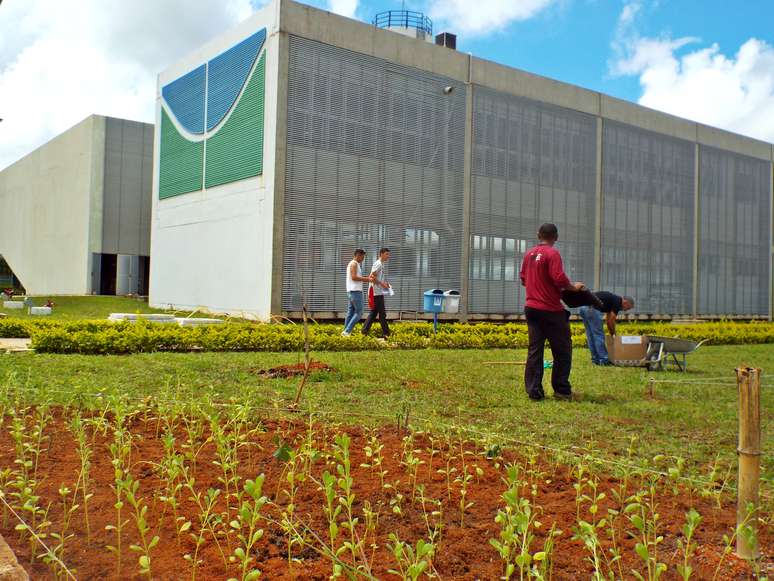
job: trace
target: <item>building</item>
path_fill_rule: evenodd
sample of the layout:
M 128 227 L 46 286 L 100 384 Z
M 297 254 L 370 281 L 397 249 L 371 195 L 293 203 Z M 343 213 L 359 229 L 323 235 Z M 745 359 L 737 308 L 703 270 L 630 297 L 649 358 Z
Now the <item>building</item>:
M 560 227 L 560 244 L 570 276 L 596 287 L 636 297 L 638 314 L 765 317 L 772 313 L 772 145 L 644 108 L 618 99 L 457 52 L 445 34 L 442 47 L 432 44 L 431 22 L 417 14 L 369 25 L 286 0 L 278 0 L 160 74 L 158 91 L 150 301 L 157 306 L 196 307 L 254 317 L 297 316 L 304 303 L 318 317 L 336 317 L 345 312 L 344 267 L 355 247 L 366 248 L 371 261 L 380 245 L 393 249 L 388 275 L 396 291 L 387 306 L 393 313 L 422 311 L 421 291 L 432 288 L 461 290 L 461 318 L 505 319 L 519 317 L 525 296 L 517 278 L 520 261 L 541 222 L 554 221 Z
M 0 275 L 6 283 L 15 281 L 32 295 L 146 294 L 149 274 L 153 125 L 93 115 L 0 172 Z

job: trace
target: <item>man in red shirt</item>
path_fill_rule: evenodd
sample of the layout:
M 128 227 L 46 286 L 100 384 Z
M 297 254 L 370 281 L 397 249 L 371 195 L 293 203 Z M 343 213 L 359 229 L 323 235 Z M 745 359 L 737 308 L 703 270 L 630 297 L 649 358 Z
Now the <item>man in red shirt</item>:
M 542 384 L 543 372 L 544 344 L 548 340 L 553 356 L 552 385 L 556 398 L 570 399 L 572 394 L 569 378 L 572 362 L 572 346 L 568 312 L 560 301 L 562 290 L 579 291 L 585 288 L 582 282 L 572 283 L 564 272 L 561 256 L 554 246 L 558 238 L 558 230 L 555 224 L 546 223 L 540 226 L 538 233 L 539 244 L 526 252 L 520 272 L 521 281 L 526 290 L 525 314 L 528 328 L 529 346 L 525 372 L 525 388 L 531 400 L 541 400 L 545 397 Z

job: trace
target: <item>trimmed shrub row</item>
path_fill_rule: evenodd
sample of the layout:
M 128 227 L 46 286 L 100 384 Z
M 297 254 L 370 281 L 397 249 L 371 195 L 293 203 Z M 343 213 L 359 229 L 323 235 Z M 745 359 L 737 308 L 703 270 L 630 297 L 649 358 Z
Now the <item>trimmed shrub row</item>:
M 164 351 L 171 352 L 206 351 L 265 351 L 269 352 L 298 351 L 304 346 L 302 325 L 231 323 L 217 326 L 188 328 L 144 322 L 133 324 L 102 321 L 78 321 L 74 322 L 1 320 L 0 337 L 32 337 L 32 347 L 41 353 L 122 354 Z M 528 342 L 527 327 L 522 323 L 441 324 L 435 337 L 430 323 L 399 323 L 394 325 L 389 347 L 404 349 L 454 349 L 525 348 Z M 716 322 L 681 326 L 664 323 L 622 323 L 618 328 L 620 334 L 677 336 L 695 340 L 707 339 L 710 344 L 741 344 L 774 343 L 774 324 L 763 322 Z M 377 334 L 365 337 L 356 332 L 351 337 L 341 337 L 341 325 L 327 324 L 312 324 L 310 329 L 311 349 L 318 351 L 353 351 L 389 348 L 377 339 Z M 579 348 L 586 345 L 582 324 L 572 324 L 573 344 Z

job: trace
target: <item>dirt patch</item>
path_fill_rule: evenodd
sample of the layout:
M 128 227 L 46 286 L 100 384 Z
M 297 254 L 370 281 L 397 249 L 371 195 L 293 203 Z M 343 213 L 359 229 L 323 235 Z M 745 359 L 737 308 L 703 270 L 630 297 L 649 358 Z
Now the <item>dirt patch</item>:
M 533 554 L 541 549 L 552 526 L 561 531 L 553 555 L 553 580 L 572 581 L 591 578 L 590 553 L 574 535 L 578 509 L 583 519 L 591 519 L 588 500 L 576 506 L 575 476 L 570 467 L 508 451 L 489 459 L 484 449 L 469 443 L 423 434 L 407 439 L 407 433 L 386 427 L 376 430 L 348 427 L 256 419 L 230 434 L 238 443 L 238 491 L 247 480 L 265 474 L 263 493 L 269 497 L 259 525 L 265 532 L 253 551 L 256 566 L 271 580 L 327 580 L 333 567 L 321 544 L 330 543 L 325 496 L 320 487 L 325 470 L 337 474 L 336 438 L 346 434 L 350 439 L 353 514 L 359 519 L 355 535 L 365 540 L 364 554 L 376 579 L 395 578 L 387 571 L 398 567 L 389 546 L 391 533 L 414 545 L 438 525 L 439 535 L 432 566 L 445 581 L 497 580 L 502 574 L 501 560 L 489 541 L 499 537 L 500 527 L 494 520 L 503 503 L 505 466 L 517 463 L 523 483 L 520 493 L 534 506 L 542 526 L 534 529 Z M 171 494 L 162 470 L 169 449 L 177 452 L 194 479 L 194 491 L 221 490 L 209 522 L 216 534 L 206 533 L 199 554 L 198 580 L 240 578 L 240 568 L 228 559 L 238 543 L 236 531 L 228 525 L 238 513 L 234 484 L 225 492 L 222 457 L 207 420 L 199 432 L 187 418 L 163 418 L 151 411 L 129 417 L 123 426 L 131 436 L 131 474 L 138 484 L 138 495 L 148 507 L 147 517 L 150 530 L 161 539 L 151 553 L 153 579 L 168 580 L 191 579 L 191 562 L 184 556 L 194 554 L 202 520 L 191 491 L 184 488 L 177 492 L 177 525 L 171 508 L 162 501 Z M 89 510 L 90 529 L 87 533 L 84 509 L 79 507 L 71 520 L 64 560 L 80 579 L 139 579 L 138 554 L 128 548 L 139 541 L 138 530 L 126 504 L 121 519 L 125 521 L 120 560 L 105 547 L 117 545 L 116 531 L 105 528 L 116 524 L 115 472 L 108 447 L 114 443 L 111 417 L 107 417 L 108 430 L 89 429 L 88 438 L 92 445 Z M 723 535 L 733 531 L 736 511 L 730 502 L 719 509 L 714 501 L 664 484 L 657 499 L 659 533 L 664 539 L 659 548 L 659 559 L 670 567 L 663 580 L 677 579 L 676 567 L 683 557 L 677 546 L 688 509 L 693 506 L 704 518 L 694 537 L 699 549 L 693 561 L 695 579 L 712 579 L 723 552 Z M 80 466 L 76 442 L 70 433 L 70 413 L 57 409 L 44 432 L 48 437 L 39 458 L 37 472 L 39 506 L 48 507 L 49 534 L 61 531 L 63 519 L 59 489 L 63 485 L 74 489 Z M 282 523 L 291 503 L 288 493 L 288 454 L 311 449 L 305 478 L 299 482 L 292 501 L 296 525 L 307 543 L 293 546 L 289 562 L 287 528 Z M 34 579 L 55 579 L 53 572 L 40 558 L 32 559 L 29 542 L 17 533 L 12 515 L 3 514 L 0 529 Z M 632 525 L 622 515 L 615 526 L 624 579 L 632 578 L 632 569 L 645 574 L 643 562 L 636 556 Z M 623 482 L 600 472 L 592 474 L 600 494 L 599 516 L 622 506 L 614 500 Z M 11 418 L 0 427 L 0 469 L 17 469 L 15 443 L 10 433 Z M 724 558 L 717 579 L 727 581 L 752 579 L 748 565 L 731 555 Z M 766 566 L 770 566 L 774 543 L 771 529 L 763 529 L 760 538 Z M 606 529 L 599 529 L 601 548 L 607 556 L 612 546 Z M 462 477 L 467 476 L 466 511 L 461 510 Z M 646 485 L 632 477 L 626 494 Z M 350 536 L 344 528 L 335 542 L 340 547 Z M 374 467 L 374 449 L 380 449 L 381 467 Z M 191 522 L 190 529 L 178 535 L 179 522 Z M 376 523 L 372 531 L 365 528 L 369 512 Z M 353 556 L 344 549 L 341 559 L 351 564 Z M 195 433 L 193 448 L 186 442 Z M 166 421 L 171 428 L 165 439 Z
M 416 390 L 425 388 L 425 385 L 421 382 L 414 380 L 405 380 L 401 381 L 401 385 L 407 389 Z
M 268 369 L 255 369 L 253 370 L 258 376 L 269 379 L 282 378 L 290 378 L 304 375 L 305 367 L 303 363 L 296 364 L 282 365 Z M 309 373 L 331 373 L 336 371 L 336 369 L 324 363 L 317 361 L 311 361 L 309 368 Z

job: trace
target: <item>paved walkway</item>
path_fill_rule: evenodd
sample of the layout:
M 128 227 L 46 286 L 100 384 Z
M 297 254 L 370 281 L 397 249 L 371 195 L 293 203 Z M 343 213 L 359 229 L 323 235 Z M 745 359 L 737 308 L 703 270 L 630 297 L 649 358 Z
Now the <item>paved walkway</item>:
M 27 338 L 0 338 L 0 351 L 22 351 L 29 350 L 31 342 L 31 339 Z

